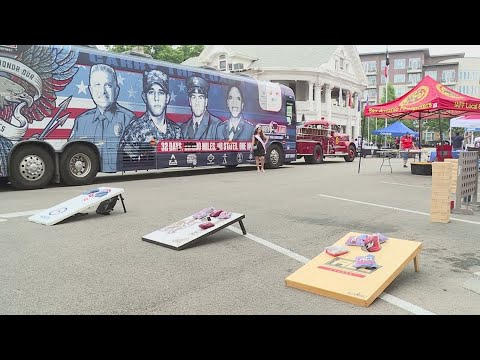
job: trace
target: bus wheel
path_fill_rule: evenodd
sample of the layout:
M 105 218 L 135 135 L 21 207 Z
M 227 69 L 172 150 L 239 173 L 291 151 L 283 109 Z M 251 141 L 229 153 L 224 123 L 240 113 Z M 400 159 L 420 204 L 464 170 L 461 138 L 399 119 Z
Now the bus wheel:
M 265 166 L 268 168 L 273 169 L 277 168 L 283 165 L 283 152 L 279 146 L 277 145 L 272 145 L 268 150 L 266 156 Z
M 10 180 L 13 186 L 20 189 L 36 189 L 46 187 L 52 180 L 54 173 L 54 162 L 52 157 L 47 150 L 43 149 L 42 147 L 28 145 L 30 146 L 23 146 L 13 153 L 10 163 L 11 167 L 10 174 Z
M 319 164 L 323 163 L 323 150 L 321 146 L 322 145 L 317 144 L 314 148 L 313 153 L 313 155 L 310 163 L 315 164 Z
M 66 149 L 62 154 L 60 160 L 60 170 L 61 180 L 64 184 L 73 186 L 91 184 L 93 181 L 98 171 L 99 163 L 96 153 L 89 147 L 80 143 L 79 145 L 74 145 Z
M 350 145 L 348 150 L 348 154 L 350 155 L 344 156 L 345 161 L 348 162 L 352 162 L 355 158 L 356 150 L 354 146 L 352 145 Z

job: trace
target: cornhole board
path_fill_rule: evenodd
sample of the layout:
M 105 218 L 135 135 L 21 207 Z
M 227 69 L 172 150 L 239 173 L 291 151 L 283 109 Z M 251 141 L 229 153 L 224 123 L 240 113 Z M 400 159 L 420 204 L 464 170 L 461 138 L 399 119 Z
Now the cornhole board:
M 421 250 L 421 242 L 392 238 L 381 244 L 381 250 L 370 253 L 358 246 L 348 246 L 344 244 L 350 236 L 357 236 L 361 233 L 350 232 L 334 244 L 346 246 L 351 252 L 335 257 L 331 256 L 324 251 L 285 279 L 286 286 L 292 287 L 357 305 L 368 307 L 400 273 L 410 261 L 414 261 L 414 270 L 419 272 L 418 257 Z M 365 269 L 356 269 L 353 265 L 356 256 L 364 256 L 368 254 L 373 254 L 379 267 L 373 270 Z
M 191 245 L 199 240 L 220 230 L 238 221 L 244 235 L 247 234 L 242 221 L 245 217 L 245 214 L 232 213 L 230 218 L 226 219 L 221 219 L 214 217 L 210 217 L 210 221 L 215 225 L 207 229 L 201 229 L 198 225 L 208 221 L 207 219 L 196 219 L 192 216 L 187 217 L 170 225 L 157 230 L 142 237 L 142 240 L 177 250 L 181 250 Z
M 83 194 L 75 197 L 29 217 L 28 220 L 37 223 L 47 225 L 53 225 L 73 215 L 79 214 L 88 209 L 99 205 L 104 201 L 119 195 L 123 206 L 124 212 L 126 212 L 123 198 L 121 194 L 124 192 L 124 188 L 98 187 L 99 191 L 106 192 L 108 193 L 100 197 L 95 196 L 96 193 L 87 194 Z

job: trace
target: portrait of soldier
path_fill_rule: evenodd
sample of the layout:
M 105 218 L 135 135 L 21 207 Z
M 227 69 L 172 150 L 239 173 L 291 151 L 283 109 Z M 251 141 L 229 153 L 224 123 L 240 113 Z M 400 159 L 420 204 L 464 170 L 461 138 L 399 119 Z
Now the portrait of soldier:
M 161 140 L 182 139 L 182 132 L 180 126 L 167 117 L 167 106 L 170 102 L 169 85 L 169 78 L 165 73 L 159 70 L 152 70 L 144 73 L 143 78 L 143 87 L 142 98 L 146 105 L 146 111 L 139 119 L 129 125 L 125 131 L 120 142 L 120 147 L 124 160 L 127 155 L 131 160 L 138 161 L 147 153 L 155 152 L 156 143 Z
M 248 121 L 244 119 L 242 111 L 244 107 L 244 98 L 240 86 L 233 85 L 228 88 L 226 103 L 230 113 L 230 117 L 220 125 L 218 126 L 217 133 L 217 138 L 231 141 L 240 140 L 250 140 L 254 130 L 254 125 Z
M 186 85 L 188 97 L 188 101 L 192 111 L 192 115 L 186 122 L 181 125 L 184 139 L 204 139 L 215 140 L 217 137 L 217 128 L 221 123 L 220 119 L 210 114 L 207 109 L 208 103 L 209 84 L 205 79 L 193 76 L 195 77 L 188 77 L 186 81 Z

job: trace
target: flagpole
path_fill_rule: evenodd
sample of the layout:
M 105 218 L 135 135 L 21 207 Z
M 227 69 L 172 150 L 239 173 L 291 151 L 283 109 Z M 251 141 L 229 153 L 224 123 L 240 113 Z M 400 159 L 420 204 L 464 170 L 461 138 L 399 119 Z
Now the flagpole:
M 388 71 L 389 61 L 388 49 L 388 45 L 386 45 L 386 61 L 385 68 L 386 78 L 385 97 L 385 103 L 389 102 L 388 101 L 388 85 L 389 75 Z M 385 129 L 388 125 L 387 124 L 387 118 L 385 118 Z M 386 135 L 385 138 L 385 148 L 386 146 Z

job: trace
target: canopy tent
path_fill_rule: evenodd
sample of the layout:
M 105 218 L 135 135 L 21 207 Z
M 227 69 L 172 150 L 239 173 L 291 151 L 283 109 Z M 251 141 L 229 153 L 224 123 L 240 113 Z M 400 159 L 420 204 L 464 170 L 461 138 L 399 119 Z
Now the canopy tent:
M 421 119 L 434 119 L 437 115 L 440 124 L 440 118 L 450 118 L 460 116 L 469 113 L 476 113 L 480 114 L 480 99 L 462 94 L 454 90 L 443 85 L 427 75 L 415 86 L 408 92 L 397 99 L 390 102 L 378 105 L 367 105 L 364 110 L 364 117 L 408 119 L 419 120 L 419 134 L 421 134 Z M 440 143 L 443 143 L 442 133 L 440 130 Z M 365 120 L 362 125 L 362 135 L 364 130 Z M 358 172 L 360 172 L 361 157 L 360 157 Z M 420 136 L 419 146 L 421 149 L 421 138 Z
M 480 114 L 467 114 L 462 116 L 450 119 L 450 128 L 454 127 L 465 128 L 469 131 L 480 131 L 480 119 Z M 473 129 L 479 129 L 479 130 L 471 130 Z
M 394 136 L 401 136 L 407 134 L 407 133 L 416 137 L 418 137 L 419 133 L 412 130 L 405 125 L 401 122 L 400 121 L 396 121 L 396 122 L 384 128 L 379 129 L 371 131 L 371 133 L 375 135 Z
M 427 75 L 411 90 L 397 99 L 387 103 L 378 105 L 366 106 L 364 112 L 364 117 L 389 118 L 412 119 L 428 119 L 440 115 L 444 118 L 450 118 L 462 115 L 466 113 L 476 113 L 480 114 L 480 99 L 465 95 L 458 92 L 443 85 Z

